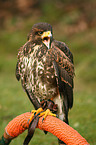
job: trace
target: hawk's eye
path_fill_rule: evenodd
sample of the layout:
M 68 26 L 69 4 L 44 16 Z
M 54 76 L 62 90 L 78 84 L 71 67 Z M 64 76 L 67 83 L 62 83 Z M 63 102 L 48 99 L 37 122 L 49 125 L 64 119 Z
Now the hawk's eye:
M 39 31 L 38 34 L 41 35 L 43 34 L 43 31 Z

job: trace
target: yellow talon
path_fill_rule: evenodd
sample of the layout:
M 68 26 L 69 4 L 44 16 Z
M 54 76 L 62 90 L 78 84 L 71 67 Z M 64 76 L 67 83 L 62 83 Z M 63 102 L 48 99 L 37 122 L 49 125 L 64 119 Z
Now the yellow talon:
M 42 118 L 42 122 L 48 115 L 56 117 L 56 114 L 54 114 L 49 110 L 51 109 L 47 109 L 47 110 L 41 113 L 40 113 L 39 117 L 43 116 L 44 114 L 43 120 Z
M 35 115 L 36 115 L 42 111 L 44 110 L 41 108 L 37 109 L 39 110 L 32 110 L 31 113 L 35 113 Z
M 39 117 L 43 116 L 44 114 L 43 120 L 42 118 L 42 122 L 48 115 L 56 117 L 56 114 L 54 114 L 49 110 L 51 109 L 47 109 L 45 112 L 42 108 L 37 109 L 39 110 L 32 110 L 31 113 L 32 113 L 29 119 L 28 120 L 28 124 L 30 120 L 30 122 L 31 122 L 34 116 L 39 115 Z M 39 114 L 40 112 L 40 116 Z M 42 113 L 42 111 L 43 111 L 43 112 Z
M 30 122 L 31 122 L 34 116 L 33 112 L 28 120 L 28 124 L 30 120 Z
M 34 116 L 35 115 L 36 115 L 44 110 L 41 108 L 37 109 L 39 110 L 32 110 L 31 112 L 32 114 L 28 120 L 28 124 L 30 120 L 30 122 L 31 122 Z

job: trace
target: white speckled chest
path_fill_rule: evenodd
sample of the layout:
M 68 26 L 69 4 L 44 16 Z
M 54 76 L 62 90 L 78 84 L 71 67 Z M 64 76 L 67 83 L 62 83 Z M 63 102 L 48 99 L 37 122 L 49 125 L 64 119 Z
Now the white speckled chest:
M 23 74 L 20 79 L 24 80 L 24 84 L 25 84 L 27 89 L 31 91 L 32 91 L 32 93 L 38 97 L 36 98 L 43 99 L 49 99 L 53 97 L 57 94 L 57 87 L 56 80 L 55 76 L 54 69 L 51 56 L 49 55 L 47 50 L 45 46 L 45 49 L 37 45 L 32 53 L 31 53 L 27 56 L 22 57 L 22 61 L 21 68 L 23 69 L 21 69 L 23 73 L 20 74 Z

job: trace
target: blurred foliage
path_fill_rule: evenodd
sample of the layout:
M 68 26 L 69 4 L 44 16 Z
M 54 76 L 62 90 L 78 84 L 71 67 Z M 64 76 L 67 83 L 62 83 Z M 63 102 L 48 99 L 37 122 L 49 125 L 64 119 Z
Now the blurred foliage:
M 0 0 L 0 21 L 1 27 L 6 27 L 6 23 L 10 21 L 11 21 L 12 24 L 16 23 L 16 20 L 19 24 L 19 20 L 22 19 L 24 19 L 20 21 L 22 21 L 28 17 L 39 17 L 36 19 L 40 19 L 39 18 L 43 20 L 48 21 L 52 23 L 57 23 L 57 18 L 58 20 L 58 21 L 68 13 L 72 12 L 72 13 L 71 17 L 71 19 L 69 15 L 69 21 L 67 17 L 67 20 L 70 24 L 72 20 L 72 23 L 77 23 L 81 21 L 81 20 L 85 21 L 86 24 L 87 22 L 88 27 L 94 27 L 96 24 L 96 1 L 94 0 L 57 0 L 51 1 L 53 0 L 33 0 L 27 1 L 29 0 Z M 76 15 L 76 13 L 73 13 L 74 11 L 78 11 L 76 12 L 80 14 L 79 15 L 77 22 L 74 18 L 74 15 Z M 73 14 L 73 18 L 72 16 Z
M 50 23 L 53 27 L 54 38 L 61 41 L 64 41 L 68 46 L 72 52 L 74 57 L 75 72 L 74 85 L 74 105 L 72 109 L 69 113 L 69 117 L 70 125 L 78 131 L 82 136 L 86 138 L 91 145 L 96 145 L 96 1 L 94 0 L 53 0 L 55 1 L 49 0 L 29 0 L 31 1 L 25 0 L 0 0 L 0 95 L 1 93 L 0 102 L 0 135 L 3 135 L 4 129 L 8 122 L 16 116 L 32 109 L 32 106 L 25 92 L 23 92 L 21 84 L 16 80 L 15 75 L 15 67 L 17 59 L 16 59 L 19 47 L 25 43 L 27 39 L 27 35 L 31 29 L 33 24 L 42 21 Z M 57 139 L 49 133 L 45 136 L 43 132 L 39 130 L 36 130 L 35 135 L 30 144 L 36 144 L 43 145 L 48 144 L 53 145 L 57 145 Z M 16 145 L 22 143 L 27 133 L 25 132 L 17 138 L 10 143 Z

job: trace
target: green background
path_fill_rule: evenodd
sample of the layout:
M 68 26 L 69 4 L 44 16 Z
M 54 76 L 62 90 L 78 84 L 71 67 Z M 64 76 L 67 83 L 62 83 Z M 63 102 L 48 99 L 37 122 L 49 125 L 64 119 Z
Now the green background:
M 26 0 L 23 1 L 21 0 L 8 1 L 0 1 L 0 136 L 2 136 L 5 127 L 12 119 L 18 115 L 31 110 L 33 107 L 30 102 L 27 96 L 23 90 L 20 82 L 17 81 L 15 77 L 15 68 L 17 60 L 18 49 L 27 41 L 27 35 L 31 29 L 32 25 L 38 22 L 47 22 L 52 25 L 53 29 L 54 39 L 65 42 L 70 49 L 73 54 L 74 58 L 75 71 L 74 84 L 74 104 L 72 110 L 69 111 L 69 118 L 70 126 L 77 130 L 91 145 L 96 145 L 96 0 L 80 0 L 76 1 L 68 0 L 52 0 L 54 1 L 48 0 L 35 0 L 37 1 L 30 0 L 30 2 Z M 30 143 L 36 145 L 57 145 L 57 138 L 53 136 L 53 135 L 49 133 L 46 135 L 38 129 L 36 129 L 35 134 L 33 138 Z M 27 133 L 26 131 L 11 142 L 12 145 L 22 144 L 25 137 Z

